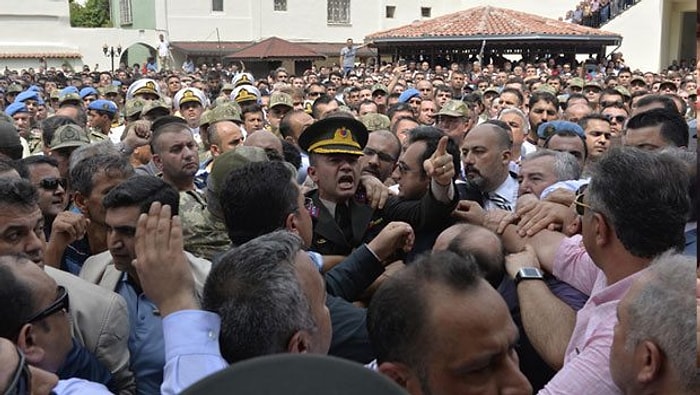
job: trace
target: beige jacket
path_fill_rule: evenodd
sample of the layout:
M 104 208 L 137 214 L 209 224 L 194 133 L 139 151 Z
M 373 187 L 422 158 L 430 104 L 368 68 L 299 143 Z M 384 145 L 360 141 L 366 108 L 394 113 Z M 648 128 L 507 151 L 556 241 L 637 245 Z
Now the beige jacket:
M 66 288 L 70 299 L 70 313 L 72 321 L 73 336 L 105 366 L 112 373 L 113 379 L 121 395 L 134 394 L 136 390 L 134 377 L 129 368 L 129 356 L 128 343 L 130 327 L 126 303 L 120 295 L 97 286 L 71 274 L 45 265 L 45 272 L 55 280 L 57 284 Z

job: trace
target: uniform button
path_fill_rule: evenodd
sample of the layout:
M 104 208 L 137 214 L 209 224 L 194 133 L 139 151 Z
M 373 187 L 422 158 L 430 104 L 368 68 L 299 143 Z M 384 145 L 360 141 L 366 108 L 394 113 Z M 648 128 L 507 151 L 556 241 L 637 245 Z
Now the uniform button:
M 208 338 L 211 340 L 215 340 L 217 337 L 215 332 L 213 331 L 209 331 L 208 334 Z

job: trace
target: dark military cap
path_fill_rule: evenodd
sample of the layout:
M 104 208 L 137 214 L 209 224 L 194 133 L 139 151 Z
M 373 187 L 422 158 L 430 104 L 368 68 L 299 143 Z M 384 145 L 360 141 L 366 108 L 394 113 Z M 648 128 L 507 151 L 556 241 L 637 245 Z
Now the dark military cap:
M 299 139 L 299 144 L 302 149 L 308 153 L 329 154 L 340 154 L 363 155 L 363 151 L 368 139 L 368 131 L 363 123 L 353 118 L 339 117 L 331 117 L 317 121 L 311 125 L 302 133 Z

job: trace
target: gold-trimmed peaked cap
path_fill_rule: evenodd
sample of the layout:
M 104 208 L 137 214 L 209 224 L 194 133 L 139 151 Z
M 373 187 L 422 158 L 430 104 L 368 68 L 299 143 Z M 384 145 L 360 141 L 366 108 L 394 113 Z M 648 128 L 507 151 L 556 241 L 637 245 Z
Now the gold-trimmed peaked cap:
M 301 135 L 298 142 L 301 148 L 307 153 L 330 154 L 340 154 L 363 155 L 363 151 L 368 139 L 368 131 L 363 123 L 353 118 L 339 117 L 330 117 L 316 122 L 307 128 Z

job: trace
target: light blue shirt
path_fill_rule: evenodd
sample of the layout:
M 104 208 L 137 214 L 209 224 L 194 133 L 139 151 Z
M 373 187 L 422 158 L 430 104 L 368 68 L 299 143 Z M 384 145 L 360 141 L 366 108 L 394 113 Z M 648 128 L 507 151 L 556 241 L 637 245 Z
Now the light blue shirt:
M 51 393 L 58 395 L 80 395 L 84 394 L 99 395 L 113 395 L 104 385 L 97 383 L 81 379 L 69 379 L 67 380 L 59 380 L 57 385 L 53 389 Z
M 220 356 L 219 339 L 221 321 L 217 314 L 210 312 L 198 310 L 184 310 L 170 314 L 162 320 L 166 362 L 164 372 L 164 380 L 160 389 L 163 395 L 178 394 L 196 382 L 204 378 L 228 367 L 228 363 Z
M 155 305 L 142 292 L 138 293 L 132 284 L 127 280 L 128 276 L 125 272 L 115 292 L 123 297 L 127 304 L 130 324 L 130 331 L 128 345 L 130 353 L 130 367 L 134 374 L 136 380 L 137 394 L 157 394 L 163 381 L 163 367 L 165 363 L 165 346 L 163 338 L 162 320 Z

